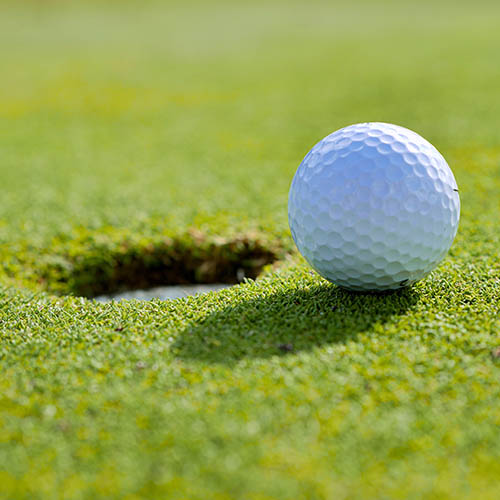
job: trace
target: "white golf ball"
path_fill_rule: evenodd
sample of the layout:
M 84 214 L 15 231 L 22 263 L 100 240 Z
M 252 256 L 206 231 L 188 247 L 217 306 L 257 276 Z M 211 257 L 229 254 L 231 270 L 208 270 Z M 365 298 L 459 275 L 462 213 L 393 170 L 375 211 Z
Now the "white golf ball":
M 458 188 L 453 174 L 444 158 L 430 143 L 414 132 L 398 126 L 384 123 L 364 123 L 346 127 L 331 134 L 314 146 L 301 163 L 293 179 L 289 194 L 288 211 L 289 222 L 293 238 L 300 252 L 312 267 L 324 278 L 344 288 L 361 291 L 397 289 L 411 284 L 429 274 L 447 253 L 457 232 L 460 208 Z

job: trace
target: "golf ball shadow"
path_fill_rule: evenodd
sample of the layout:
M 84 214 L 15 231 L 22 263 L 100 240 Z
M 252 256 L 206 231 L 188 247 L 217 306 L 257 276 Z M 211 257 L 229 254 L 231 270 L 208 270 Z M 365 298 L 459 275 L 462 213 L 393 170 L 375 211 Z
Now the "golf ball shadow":
M 374 324 L 386 325 L 396 322 L 410 310 L 416 307 L 420 296 L 417 288 L 406 288 L 395 291 L 373 294 L 352 292 L 326 282 L 309 286 L 303 289 L 294 289 L 292 280 L 286 290 L 274 291 L 262 290 L 262 295 L 217 309 L 198 321 L 191 323 L 179 336 L 173 346 L 173 352 L 178 358 L 197 359 L 217 363 L 230 364 L 245 358 L 263 358 L 308 350 L 327 344 L 337 344 L 355 340 L 360 333 L 370 330 Z

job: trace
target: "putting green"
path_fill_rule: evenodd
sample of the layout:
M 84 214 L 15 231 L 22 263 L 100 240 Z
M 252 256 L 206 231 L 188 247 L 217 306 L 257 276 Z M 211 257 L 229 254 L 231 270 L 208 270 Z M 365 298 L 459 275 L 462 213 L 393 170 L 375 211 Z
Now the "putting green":
M 498 349 L 500 149 L 499 4 L 492 2 L 457 3 L 447 2 L 280 2 L 89 2 L 1 2 L 0 7 L 0 362 L 0 498 L 166 498 L 235 499 L 498 498 L 500 398 Z M 409 289 L 389 295 L 351 295 L 317 277 L 295 252 L 285 219 L 288 188 L 297 165 L 315 142 L 342 125 L 373 120 L 397 123 L 419 132 L 445 155 L 461 188 L 462 214 L 458 235 L 449 256 L 430 277 Z M 216 293 L 171 301 L 130 301 L 102 304 L 85 297 L 129 286 L 189 281 L 236 281 L 241 268 L 252 279 Z

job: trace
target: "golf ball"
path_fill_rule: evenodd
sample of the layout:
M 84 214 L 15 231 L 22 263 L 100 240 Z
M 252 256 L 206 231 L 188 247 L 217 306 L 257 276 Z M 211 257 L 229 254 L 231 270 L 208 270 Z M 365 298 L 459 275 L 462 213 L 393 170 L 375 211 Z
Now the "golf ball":
M 458 188 L 453 174 L 444 158 L 430 143 L 414 132 L 399 126 L 383 123 L 364 123 L 346 127 L 327 136 L 312 148 L 300 165 L 293 179 L 289 194 L 288 211 L 289 223 L 293 238 L 300 252 L 312 267 L 324 278 L 344 288 L 360 291 L 397 289 L 411 284 L 429 274 L 447 253 L 457 232 L 460 208 Z

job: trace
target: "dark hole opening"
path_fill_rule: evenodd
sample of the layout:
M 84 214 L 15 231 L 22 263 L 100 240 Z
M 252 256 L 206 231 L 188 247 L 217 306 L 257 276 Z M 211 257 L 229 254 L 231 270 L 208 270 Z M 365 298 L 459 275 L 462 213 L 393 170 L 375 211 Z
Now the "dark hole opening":
M 123 245 L 114 248 L 119 250 L 110 251 L 108 247 L 86 252 L 82 252 L 71 258 L 62 258 L 52 262 L 46 269 L 40 281 L 51 291 L 61 294 L 71 294 L 90 298 L 122 292 L 177 285 L 204 285 L 208 284 L 227 285 L 240 283 L 246 278 L 255 279 L 266 265 L 270 264 L 284 257 L 287 251 L 279 240 L 271 243 L 247 237 L 239 237 L 228 241 L 183 239 L 176 241 L 170 240 L 140 247 Z

